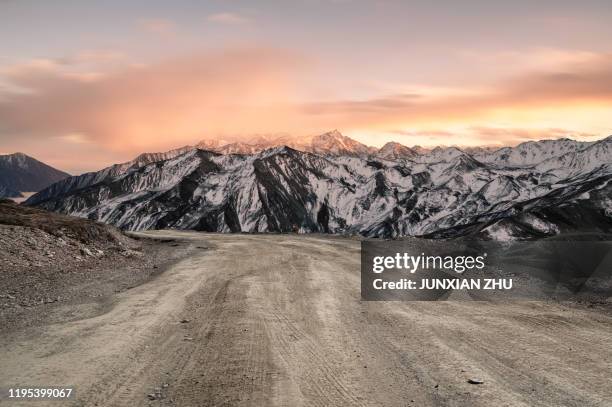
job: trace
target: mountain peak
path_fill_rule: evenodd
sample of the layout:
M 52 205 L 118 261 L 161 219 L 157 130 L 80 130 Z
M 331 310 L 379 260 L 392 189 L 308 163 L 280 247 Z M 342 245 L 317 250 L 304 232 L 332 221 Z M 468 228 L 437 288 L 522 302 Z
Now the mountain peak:
M 419 154 L 416 151 L 400 143 L 393 141 L 391 141 L 382 146 L 377 153 L 377 156 L 387 159 L 410 158 Z
M 355 142 L 355 140 L 345 136 L 337 130 L 332 131 L 328 132 L 312 137 L 313 141 L 323 142 L 323 141 L 327 142 L 331 142 L 346 143 Z
M 22 161 L 27 159 L 34 160 L 36 160 L 35 159 L 22 152 L 17 152 L 13 153 L 1 155 L 0 154 L 0 158 L 1 158 L 5 160 L 17 160 Z
M 195 146 L 196 148 L 204 150 L 213 150 L 215 149 L 223 146 L 230 143 L 231 142 L 221 139 L 216 139 L 210 138 L 208 139 L 203 139 L 198 142 Z
M 0 156 L 0 197 L 5 196 L 19 196 L 21 192 L 32 192 L 41 190 L 54 183 L 69 176 L 67 173 L 60 171 L 29 156 L 20 152 Z
M 487 163 L 455 147 L 441 147 L 409 161 L 389 166 L 370 156 L 412 150 L 396 142 L 389 142 L 373 154 L 347 159 L 337 152 L 352 155 L 365 145 L 335 132 L 330 132 L 315 137 L 298 139 L 308 149 L 325 148 L 324 154 L 303 153 L 284 145 L 277 145 L 252 155 L 219 156 L 215 153 L 194 148 L 159 165 L 155 163 L 147 164 L 145 170 L 81 175 L 62 181 L 30 198 L 27 203 L 66 213 L 85 216 L 132 230 L 159 228 L 193 229 L 214 232 L 286 232 L 298 229 L 302 232 L 358 233 L 370 237 L 421 236 L 439 232 L 451 237 L 474 232 L 499 219 L 515 217 L 517 213 L 543 209 L 553 211 L 547 221 L 565 228 L 567 216 L 560 204 L 572 199 L 589 204 L 581 206 L 586 216 L 575 216 L 576 222 L 590 221 L 589 225 L 612 230 L 612 219 L 606 211 L 611 187 L 605 185 L 612 178 L 612 167 L 601 167 L 611 162 L 612 150 L 609 144 L 597 144 L 541 162 L 542 166 L 507 166 L 502 162 Z M 535 144 L 532 149 L 536 157 L 548 157 Z M 242 147 L 261 148 L 244 142 Z M 550 144 L 551 151 L 562 151 Z M 531 224 L 537 226 L 542 223 L 537 220 Z
M 338 139 L 342 139 L 346 137 L 340 131 L 336 129 L 329 131 L 314 137 L 334 138 Z
M 30 163 L 43 163 L 21 152 L 17 152 L 13 153 L 4 155 L 0 155 L 0 160 L 5 163 L 14 165 L 18 166 L 22 168 L 27 168 Z
M 420 146 L 421 145 L 414 145 L 414 146 L 410 148 L 417 153 L 421 155 L 426 154 L 432 151 L 432 149 Z
M 312 152 L 325 154 L 340 155 L 354 155 L 358 156 L 363 155 L 367 155 L 375 151 L 375 150 L 349 137 L 342 135 L 337 129 L 329 132 L 313 137 L 311 141 L 311 146 Z
M 293 137 L 285 134 L 273 135 L 260 135 L 251 139 L 250 141 L 231 141 L 211 138 L 202 140 L 193 147 L 200 149 L 213 151 L 225 154 L 254 154 L 267 149 L 284 146 L 288 146 L 292 149 L 323 154 L 331 154 L 336 155 L 340 154 L 359 155 L 371 153 L 371 148 L 350 138 L 345 136 L 335 128 L 334 130 L 318 135 L 307 137 Z

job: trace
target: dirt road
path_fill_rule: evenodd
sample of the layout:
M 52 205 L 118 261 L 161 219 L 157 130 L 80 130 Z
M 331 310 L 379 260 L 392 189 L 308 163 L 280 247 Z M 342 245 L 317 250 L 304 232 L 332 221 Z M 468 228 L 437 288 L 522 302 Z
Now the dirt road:
M 108 311 L 92 318 L 43 326 L 11 333 L 0 338 L 0 385 L 75 385 L 77 399 L 49 405 L 110 406 L 235 406 L 612 406 L 612 314 L 608 311 L 547 303 L 496 304 L 468 302 L 360 302 L 359 241 L 317 236 L 270 235 L 217 235 L 159 230 L 147 236 L 185 239 L 198 250 L 151 281 L 115 296 Z M 482 378 L 484 384 L 468 384 L 470 378 Z M 14 405 L 5 400 L 0 405 Z

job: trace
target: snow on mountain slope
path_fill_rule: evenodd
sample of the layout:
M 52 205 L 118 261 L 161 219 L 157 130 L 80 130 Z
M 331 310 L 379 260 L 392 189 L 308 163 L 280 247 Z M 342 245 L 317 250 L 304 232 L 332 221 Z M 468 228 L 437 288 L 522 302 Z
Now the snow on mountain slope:
M 193 147 L 188 146 L 161 153 L 144 153 L 132 160 L 127 162 L 113 165 L 96 172 L 85 173 L 77 176 L 67 177 L 59 181 L 54 183 L 28 199 L 28 203 L 35 204 L 40 201 L 89 186 L 120 175 L 131 169 L 138 168 L 148 164 L 172 158 L 194 149 Z
M 553 236 L 562 233 L 610 233 L 612 229 L 612 177 L 607 176 L 575 184 L 554 191 L 540 199 L 527 202 L 522 210 L 494 222 L 480 231 L 480 236 L 497 240 L 520 240 L 526 237 L 536 238 Z
M 429 148 L 423 147 L 419 145 L 416 145 L 410 148 L 417 153 L 417 154 L 422 155 L 426 154 L 430 152 L 431 152 L 432 148 Z
M 499 150 L 500 148 L 501 147 L 483 146 L 479 146 L 475 147 L 463 147 L 462 150 L 466 153 L 471 155 L 475 157 L 481 157 L 486 154 L 490 154 L 495 152 Z
M 602 140 L 591 144 L 585 148 L 547 159 L 537 164 L 535 168 L 542 172 L 549 172 L 560 178 L 564 178 L 600 168 L 612 165 L 612 135 Z
M 495 151 L 485 151 L 474 154 L 475 158 L 483 162 L 502 165 L 523 166 L 535 165 L 543 161 L 554 157 L 558 157 L 568 153 L 572 153 L 588 147 L 591 143 L 589 142 L 581 142 L 563 138 L 564 139 L 552 140 L 531 141 L 522 143 L 515 147 L 507 147 L 501 148 Z
M 312 138 L 309 151 L 318 154 L 347 155 L 366 156 L 375 152 L 376 148 L 371 148 L 363 144 L 343 135 L 339 131 L 335 130 Z
M 401 144 L 396 142 L 387 142 L 384 146 L 380 148 L 376 154 L 376 156 L 381 158 L 393 160 L 416 157 L 418 153 L 412 149 Z
M 204 140 L 198 143 L 195 147 L 224 154 L 253 154 L 258 153 L 267 149 L 286 146 L 300 151 L 331 155 L 344 155 L 367 156 L 376 152 L 376 148 L 369 147 L 350 138 L 342 135 L 339 131 L 335 130 L 330 132 L 319 135 L 306 137 L 293 137 L 285 135 L 281 136 L 259 136 L 253 139 L 249 143 L 240 141 L 229 142 L 221 140 Z
M 228 144 L 231 144 L 231 142 L 223 139 L 204 139 L 200 141 L 193 147 L 195 147 L 203 150 L 214 151 Z
M 217 148 L 210 150 L 223 154 L 254 154 L 258 152 L 262 151 L 266 148 L 256 145 L 254 145 L 242 142 L 236 142 L 227 144 Z
M 367 154 L 360 143 L 348 141 L 334 133 L 307 141 L 312 146 L 324 147 L 325 154 L 300 151 L 287 147 L 274 147 L 251 154 L 223 154 L 191 148 L 176 150 L 165 155 L 151 155 L 93 173 L 67 179 L 30 198 L 26 203 L 65 213 L 92 218 L 132 230 L 168 227 L 223 232 L 261 232 L 286 231 L 359 234 L 376 237 L 418 236 L 451 237 L 479 233 L 487 238 L 548 235 L 575 227 L 607 229 L 610 222 L 601 220 L 612 217 L 610 191 L 607 183 L 612 176 L 610 153 L 611 138 L 587 145 L 574 144 L 578 150 L 567 152 L 571 143 L 561 140 L 558 148 L 547 142 L 527 144 L 535 147 L 538 153 L 520 155 L 526 145 L 519 146 L 519 157 L 535 157 L 545 145 L 550 151 L 565 152 L 535 165 L 500 165 L 500 161 L 486 163 L 455 147 L 437 148 L 424 155 L 397 158 L 394 153 L 402 147 L 391 145 L 383 157 Z M 588 224 L 582 226 L 559 215 L 565 202 L 573 202 L 573 207 Z M 596 197 L 596 202 L 586 205 L 586 197 Z
M 156 153 L 144 153 L 135 158 L 135 159 L 123 164 L 123 168 L 126 169 L 132 167 L 141 167 L 148 164 L 159 161 L 167 160 L 173 158 L 193 149 L 191 146 L 187 146 L 171 150 L 166 152 Z
M 460 156 L 465 155 L 465 153 L 456 147 L 437 147 L 432 150 L 428 152 L 417 157 L 418 162 L 430 163 L 445 162 L 450 161 Z

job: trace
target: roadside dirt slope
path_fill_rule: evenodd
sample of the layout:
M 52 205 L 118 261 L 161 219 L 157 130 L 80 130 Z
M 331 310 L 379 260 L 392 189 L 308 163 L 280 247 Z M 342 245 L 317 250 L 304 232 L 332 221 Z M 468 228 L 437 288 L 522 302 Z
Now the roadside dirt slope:
M 13 330 L 23 327 L 56 321 L 64 321 L 68 318 L 77 319 L 103 312 L 112 301 L 114 294 L 143 283 L 159 272 L 182 253 L 173 246 L 180 246 L 175 242 L 160 242 L 147 239 L 137 240 L 126 235 L 116 228 L 90 220 L 57 214 L 16 204 L 7 200 L 0 200 L 0 332 Z

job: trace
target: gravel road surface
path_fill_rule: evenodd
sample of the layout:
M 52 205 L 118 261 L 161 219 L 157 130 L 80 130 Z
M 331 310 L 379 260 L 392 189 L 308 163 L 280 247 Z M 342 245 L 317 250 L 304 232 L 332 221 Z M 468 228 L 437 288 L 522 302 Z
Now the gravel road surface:
M 122 406 L 611 406 L 612 396 L 612 313 L 609 308 L 538 302 L 505 303 L 449 302 L 360 302 L 359 241 L 325 236 L 204 234 L 194 232 L 158 231 L 142 234 L 149 237 L 183 240 L 190 254 L 148 282 L 115 295 L 105 313 L 84 319 L 61 321 L 3 333 L 0 337 L 0 386 L 75 386 L 76 398 L 69 401 L 36 402 L 31 405 Z M 3 399 L 0 405 L 20 405 Z

